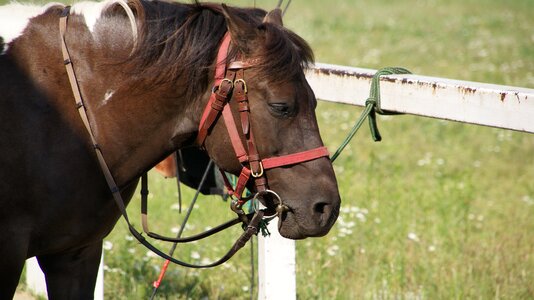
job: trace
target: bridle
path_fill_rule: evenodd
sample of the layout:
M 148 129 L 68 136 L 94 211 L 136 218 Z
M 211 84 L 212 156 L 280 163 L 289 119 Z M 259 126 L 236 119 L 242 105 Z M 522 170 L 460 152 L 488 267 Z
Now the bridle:
M 232 209 L 238 214 L 237 218 L 198 235 L 184 238 L 165 237 L 149 231 L 147 218 L 146 173 L 142 177 L 142 206 L 141 210 L 143 231 L 149 236 L 153 238 L 176 243 L 184 243 L 198 240 L 214 234 L 229 227 L 242 222 L 246 225 L 245 230 L 226 254 L 219 260 L 206 265 L 194 265 L 176 259 L 158 249 L 145 239 L 143 235 L 133 227 L 129 219 L 121 193 L 104 158 L 103 154 L 91 127 L 83 99 L 70 56 L 65 38 L 70 7 L 66 5 L 59 20 L 60 41 L 64 63 L 78 112 L 89 135 L 99 163 L 114 200 L 128 227 L 133 236 L 143 245 L 161 257 L 174 263 L 182 266 L 194 268 L 205 268 L 217 266 L 229 260 L 252 236 L 257 234 L 260 223 L 264 217 L 264 209 L 258 209 L 253 213 L 245 214 L 242 209 L 243 204 L 248 200 L 270 194 L 278 199 L 277 213 L 281 214 L 288 208 L 282 204 L 282 200 L 275 192 L 268 189 L 267 180 L 264 170 L 291 165 L 329 156 L 326 147 L 320 147 L 292 154 L 276 157 L 261 159 L 258 153 L 250 125 L 250 109 L 248 104 L 247 87 L 244 78 L 244 70 L 253 66 L 249 63 L 244 61 L 234 61 L 226 66 L 226 60 L 230 43 L 230 35 L 226 33 L 218 50 L 215 80 L 215 86 L 202 116 L 197 137 L 197 145 L 202 146 L 220 113 L 222 113 L 237 158 L 243 167 L 235 189 L 230 185 L 225 175 L 223 177 L 228 190 L 236 199 L 232 202 Z M 232 99 L 238 102 L 241 122 L 241 128 L 245 138 L 248 151 L 245 151 L 228 103 Z M 252 176 L 257 192 L 253 197 L 242 197 L 245 187 Z
M 261 159 L 259 155 L 251 126 L 251 119 L 247 85 L 245 79 L 245 70 L 255 66 L 253 61 L 236 60 L 226 64 L 227 60 L 231 38 L 228 31 L 224 36 L 218 51 L 214 88 L 202 115 L 196 140 L 196 144 L 202 147 L 210 132 L 221 114 L 223 118 L 235 154 L 242 167 L 235 189 L 229 182 L 226 176 L 222 174 L 227 189 L 230 195 L 234 197 L 231 207 L 238 215 L 243 216 L 242 206 L 252 198 L 270 194 L 279 200 L 275 211 L 279 216 L 290 208 L 283 204 L 278 194 L 269 189 L 265 170 L 297 164 L 329 156 L 327 148 L 323 146 L 291 154 Z M 240 119 L 241 131 L 244 137 L 247 151 L 244 147 L 229 104 L 232 99 L 237 102 Z M 256 193 L 253 197 L 244 197 L 243 193 L 250 180 L 254 181 Z

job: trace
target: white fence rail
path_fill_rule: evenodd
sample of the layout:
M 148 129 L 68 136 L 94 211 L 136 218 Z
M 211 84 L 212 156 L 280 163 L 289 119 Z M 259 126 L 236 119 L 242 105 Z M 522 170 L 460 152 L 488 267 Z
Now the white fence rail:
M 481 125 L 489 126 L 534 133 L 534 89 L 489 84 L 415 75 L 388 75 L 381 77 L 381 108 L 385 110 Z M 363 106 L 369 94 L 371 79 L 377 70 L 322 64 L 317 64 L 315 68 L 307 72 L 307 78 L 318 99 L 334 102 Z
M 534 89 L 489 84 L 415 75 L 389 75 L 381 77 L 381 108 L 385 110 L 481 125 L 534 133 Z M 260 284 L 259 299 L 296 299 L 295 270 L 295 244 L 277 235 L 265 238 L 260 238 L 259 261 L 259 277 Z M 331 65 L 318 63 L 315 67 L 309 70 L 306 75 L 308 80 L 318 99 L 333 102 L 363 106 L 369 94 L 371 80 L 376 70 Z M 33 286 L 32 280 L 37 280 L 34 272 L 41 272 L 35 264 L 29 264 L 37 271 L 27 270 L 28 286 Z M 103 280 L 97 286 L 99 296 L 103 294 Z M 277 230 L 274 225 L 270 232 Z

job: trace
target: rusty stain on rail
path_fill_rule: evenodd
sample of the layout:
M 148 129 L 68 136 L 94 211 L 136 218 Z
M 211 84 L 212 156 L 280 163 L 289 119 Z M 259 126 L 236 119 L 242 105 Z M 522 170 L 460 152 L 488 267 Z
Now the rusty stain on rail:
M 358 72 L 341 68 L 314 67 L 310 70 L 318 75 L 327 76 L 336 76 L 370 80 L 374 77 L 374 73 L 364 72 Z M 430 86 L 434 91 L 439 88 L 443 89 L 446 87 L 436 82 L 424 82 L 417 80 L 411 79 L 407 77 L 399 77 L 402 75 L 384 75 L 380 77 L 381 81 L 393 83 L 399 83 L 405 85 L 418 85 L 422 87 Z M 469 92 L 473 92 L 477 89 L 468 89 Z
M 372 79 L 373 75 L 372 74 L 364 73 L 356 73 L 341 69 L 329 68 L 312 68 L 312 71 L 316 73 L 316 74 L 330 76 L 330 75 L 337 76 L 350 77 L 354 77 L 359 79 L 363 78 L 368 79 Z

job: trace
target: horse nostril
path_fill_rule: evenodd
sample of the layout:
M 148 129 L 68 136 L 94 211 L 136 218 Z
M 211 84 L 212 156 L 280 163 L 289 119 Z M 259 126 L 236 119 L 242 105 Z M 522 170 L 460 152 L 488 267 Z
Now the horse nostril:
M 321 214 L 325 213 L 325 209 L 327 208 L 328 204 L 323 202 L 319 202 L 314 205 L 314 212 Z

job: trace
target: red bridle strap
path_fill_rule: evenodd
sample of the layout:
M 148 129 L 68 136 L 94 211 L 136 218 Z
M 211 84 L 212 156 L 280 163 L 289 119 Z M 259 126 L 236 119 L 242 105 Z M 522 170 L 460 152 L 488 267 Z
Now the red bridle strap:
M 248 161 L 248 155 L 244 148 L 234 119 L 232 113 L 230 106 L 226 105 L 223 110 L 222 115 L 223 113 L 223 118 L 235 153 L 240 163 L 244 163 Z
M 320 147 L 296 153 L 275 157 L 266 158 L 262 160 L 262 163 L 264 170 L 285 166 L 293 165 L 317 159 L 323 157 L 329 157 L 329 153 L 326 147 L 322 146 L 324 147 Z
M 217 91 L 214 90 L 211 94 L 207 104 L 202 115 L 199 127 L 199 131 L 196 141 L 198 145 L 203 145 L 210 129 L 225 105 L 229 99 L 226 98 L 233 87 L 233 79 L 224 80 L 226 72 L 226 62 L 228 54 L 229 46 L 231 39 L 229 32 L 227 32 L 223 37 L 221 44 L 218 51 L 215 74 L 214 81 L 214 87 L 217 87 Z

